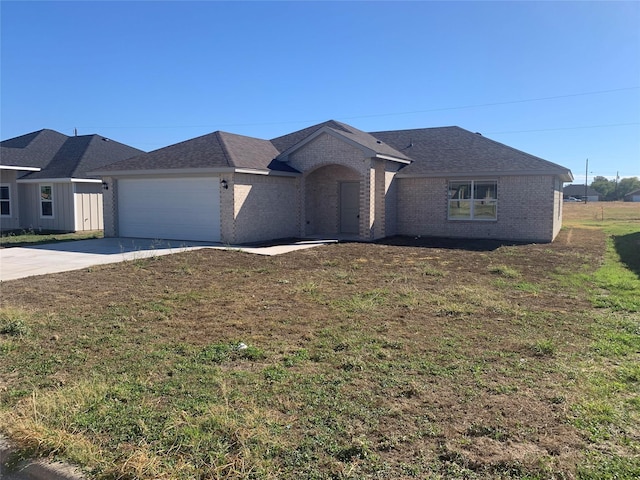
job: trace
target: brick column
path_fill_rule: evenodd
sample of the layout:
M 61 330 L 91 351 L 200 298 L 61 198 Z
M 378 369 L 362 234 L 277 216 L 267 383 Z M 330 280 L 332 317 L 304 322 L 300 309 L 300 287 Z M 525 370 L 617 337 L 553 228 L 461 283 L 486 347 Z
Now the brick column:
M 111 177 L 103 177 L 103 182 L 107 184 L 108 189 L 102 189 L 103 213 L 103 221 L 104 237 L 117 237 L 119 233 L 117 228 L 116 219 L 118 218 L 117 205 L 116 199 L 117 195 L 118 182 Z

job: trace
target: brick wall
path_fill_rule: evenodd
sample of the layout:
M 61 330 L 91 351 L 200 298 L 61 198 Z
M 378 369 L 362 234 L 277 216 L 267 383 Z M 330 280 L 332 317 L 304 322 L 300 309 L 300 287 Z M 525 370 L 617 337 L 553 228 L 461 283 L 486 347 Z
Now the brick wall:
M 559 230 L 561 221 L 554 206 L 558 193 L 553 176 L 504 176 L 498 178 L 498 194 L 497 221 L 480 221 L 448 220 L 448 178 L 398 178 L 397 233 L 403 235 L 414 235 L 477 238 L 490 238 L 510 240 L 551 242 Z M 464 180 L 457 176 L 454 180 Z
M 554 206 L 553 229 L 553 238 L 555 238 L 559 232 L 562 226 L 563 214 L 563 184 L 560 179 L 556 179 L 554 185 L 555 192 L 554 193 Z
M 221 191 L 222 200 L 221 211 L 222 224 L 225 225 L 224 231 L 223 242 L 232 243 L 247 243 L 280 238 L 295 237 L 299 236 L 299 204 L 299 177 L 286 177 L 240 174 L 235 173 L 229 185 L 229 189 Z M 228 201 L 224 197 L 233 192 L 233 208 L 232 217 L 229 216 Z M 229 218 L 233 219 L 230 230 L 228 223 Z
M 384 206 L 385 210 L 385 232 L 387 236 L 392 236 L 397 234 L 397 187 L 398 183 L 395 177 L 396 172 L 398 168 L 398 164 L 391 164 L 389 161 L 386 166 L 385 177 L 385 186 L 384 190 L 385 202 Z
M 102 199 L 103 201 L 103 215 L 104 237 L 118 237 L 117 218 L 117 183 L 112 177 L 103 177 L 103 182 L 107 184 L 108 188 L 103 191 Z

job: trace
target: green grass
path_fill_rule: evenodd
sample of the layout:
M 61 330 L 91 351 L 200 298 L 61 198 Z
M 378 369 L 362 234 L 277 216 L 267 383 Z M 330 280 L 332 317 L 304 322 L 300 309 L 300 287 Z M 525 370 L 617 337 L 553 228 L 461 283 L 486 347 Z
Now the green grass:
M 102 238 L 104 232 L 100 231 L 96 231 L 69 233 L 47 232 L 49 231 L 38 232 L 31 230 L 4 232 L 0 235 L 0 246 L 5 247 L 10 247 L 61 242 L 65 241 L 82 240 L 96 238 Z
M 636 452 L 635 456 L 625 456 L 610 451 L 590 452 L 585 461 L 577 470 L 578 479 L 634 479 L 640 477 L 640 461 L 636 453 L 640 451 L 640 393 L 640 302 L 640 279 L 637 273 L 637 267 L 640 257 L 637 226 L 610 224 L 603 229 L 609 234 L 604 262 L 594 274 L 594 281 L 591 299 L 594 306 L 602 310 L 599 314 L 595 314 L 591 329 L 593 340 L 591 347 L 593 355 L 580 362 L 579 367 L 583 372 L 580 385 L 583 390 L 582 399 L 572 406 L 573 423 L 580 428 L 591 442 L 612 442 L 626 445 L 629 450 Z
M 634 231 L 633 227 L 626 226 L 612 226 L 605 229 L 610 236 L 607 241 L 607 250 L 604 264 L 595 273 L 595 282 L 600 289 L 594 296 L 594 304 L 599 307 L 607 307 L 617 311 L 640 312 L 640 253 L 640 232 Z
M 520 272 L 513 268 L 506 265 L 496 265 L 489 267 L 489 272 L 498 275 L 508 278 L 517 278 L 521 276 Z

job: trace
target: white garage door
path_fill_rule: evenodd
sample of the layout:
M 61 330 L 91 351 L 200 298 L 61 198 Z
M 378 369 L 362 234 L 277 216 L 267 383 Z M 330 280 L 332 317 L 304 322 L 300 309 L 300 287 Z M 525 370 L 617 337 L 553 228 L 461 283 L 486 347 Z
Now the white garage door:
M 119 179 L 118 184 L 118 201 L 119 235 L 123 237 L 211 241 L 220 241 L 220 185 L 218 177 L 196 178 L 153 179 Z

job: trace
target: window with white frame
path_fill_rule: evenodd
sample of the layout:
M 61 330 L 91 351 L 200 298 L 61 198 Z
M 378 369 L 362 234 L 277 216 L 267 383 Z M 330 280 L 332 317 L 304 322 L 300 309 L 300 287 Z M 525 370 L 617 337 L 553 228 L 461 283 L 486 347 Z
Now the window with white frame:
M 40 185 L 40 193 L 41 213 L 41 217 L 53 217 L 53 189 L 52 185 Z
M 6 184 L 0 184 L 0 216 L 11 216 L 11 196 L 10 185 Z
M 449 220 L 497 220 L 497 181 L 493 180 L 466 180 L 462 181 L 450 181 L 448 193 L 448 216 Z

